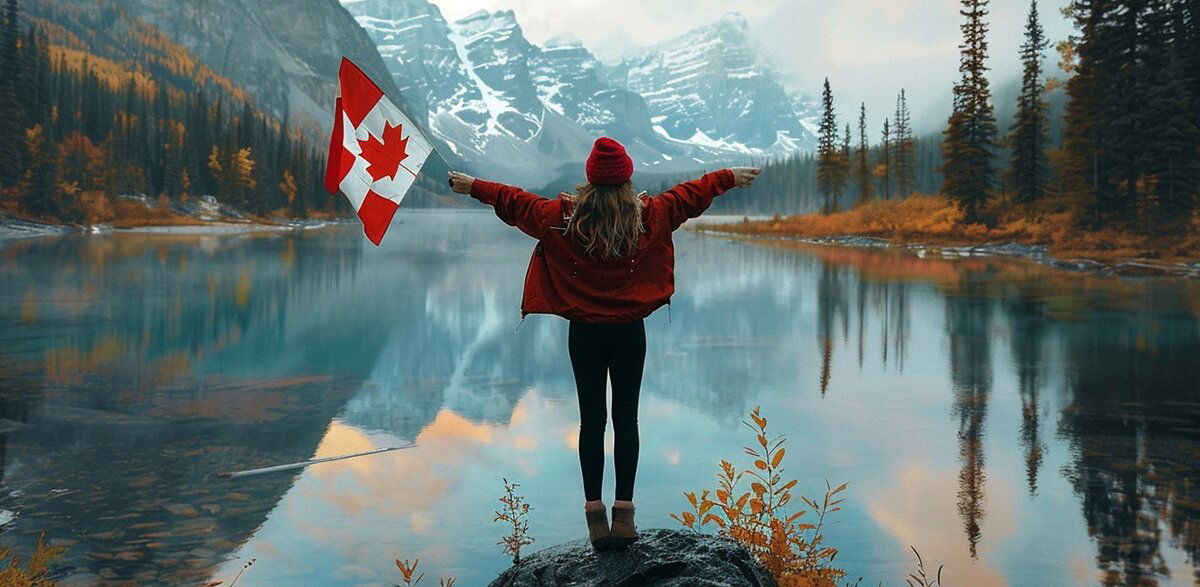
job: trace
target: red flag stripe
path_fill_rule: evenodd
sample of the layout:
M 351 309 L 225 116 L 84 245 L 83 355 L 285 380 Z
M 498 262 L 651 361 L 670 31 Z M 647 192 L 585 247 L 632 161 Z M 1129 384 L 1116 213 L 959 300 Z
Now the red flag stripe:
M 369 240 L 378 247 L 398 207 L 397 203 L 381 196 L 371 190 L 366 195 L 357 213 L 363 224 L 364 232 Z
M 338 97 L 335 101 L 334 122 L 327 158 L 327 167 L 324 182 L 327 191 L 332 194 L 336 194 L 339 190 L 339 185 L 346 172 L 348 158 L 350 160 L 348 165 L 352 165 L 352 154 L 345 150 L 343 144 L 344 136 L 343 121 L 342 98 Z
M 357 128 L 384 95 L 381 89 L 358 67 L 348 59 L 343 57 L 339 73 L 339 79 L 344 110 L 348 116 L 352 125 Z

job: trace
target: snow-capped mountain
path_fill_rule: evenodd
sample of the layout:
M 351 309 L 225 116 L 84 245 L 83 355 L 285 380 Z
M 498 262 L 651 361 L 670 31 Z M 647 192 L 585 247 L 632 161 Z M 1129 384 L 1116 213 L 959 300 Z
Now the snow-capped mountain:
M 520 181 L 530 185 L 554 181 L 559 175 L 576 174 L 595 136 L 606 134 L 624 142 L 640 169 L 679 172 L 738 160 L 750 156 L 774 156 L 812 147 L 816 142 L 796 116 L 795 97 L 786 93 L 748 45 L 744 18 L 732 14 L 717 24 L 692 31 L 675 42 L 695 44 L 694 51 L 674 52 L 670 42 L 647 51 L 645 57 L 606 68 L 577 40 L 564 36 L 539 45 L 529 42 L 512 11 L 478 12 L 455 22 L 447 22 L 436 5 L 424 0 L 341 0 L 376 45 L 406 104 L 426 107 L 427 125 L 434 136 L 474 171 L 504 181 Z
M 768 67 L 764 65 L 750 44 L 746 19 L 741 14 L 731 13 L 711 25 L 695 29 L 651 49 L 644 55 L 621 64 L 613 73 L 614 80 L 644 97 L 649 107 L 655 130 L 667 138 L 752 154 L 777 154 L 811 147 L 816 138 L 800 123 L 793 101 Z

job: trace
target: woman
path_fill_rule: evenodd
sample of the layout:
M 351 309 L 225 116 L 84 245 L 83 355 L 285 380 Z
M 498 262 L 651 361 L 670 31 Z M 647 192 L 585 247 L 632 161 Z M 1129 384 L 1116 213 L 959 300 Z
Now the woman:
M 668 302 L 674 290 L 672 232 L 686 220 L 704 213 L 715 197 L 736 186 L 749 186 L 761 170 L 752 168 L 724 169 L 679 185 L 656 197 L 635 194 L 630 180 L 634 165 L 621 144 L 607 136 L 596 140 L 586 165 L 587 183 L 578 186 L 576 194 L 547 199 L 507 185 L 479 180 L 454 171 L 448 175 L 452 189 L 493 206 L 498 218 L 538 240 L 525 280 L 521 312 L 556 314 L 569 320 L 568 350 L 576 382 L 580 412 L 579 453 L 585 496 L 585 516 L 592 545 L 598 550 L 610 547 L 622 549 L 637 539 L 632 498 L 638 455 L 637 407 L 646 348 L 643 318 Z M 606 379 L 611 380 L 616 488 L 610 529 L 601 495 L 604 461 L 603 442 L 606 423 Z

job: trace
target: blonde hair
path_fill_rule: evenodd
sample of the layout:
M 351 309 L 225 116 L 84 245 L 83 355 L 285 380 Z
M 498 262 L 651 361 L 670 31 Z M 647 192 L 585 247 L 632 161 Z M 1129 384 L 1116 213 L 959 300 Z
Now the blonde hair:
M 629 256 L 643 231 L 642 216 L 643 202 L 633 190 L 632 182 L 627 182 L 614 185 L 600 185 L 585 183 L 577 186 L 577 194 L 568 232 L 584 249 L 585 253 L 594 258 L 608 258 Z

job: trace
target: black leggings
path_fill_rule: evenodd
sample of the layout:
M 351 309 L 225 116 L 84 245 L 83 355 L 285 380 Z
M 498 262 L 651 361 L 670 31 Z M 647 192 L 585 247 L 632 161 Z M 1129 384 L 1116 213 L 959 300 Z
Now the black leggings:
M 635 322 L 610 324 L 569 322 L 569 352 L 576 382 L 580 412 L 579 455 L 586 501 L 600 501 L 604 467 L 604 435 L 607 421 L 606 400 L 606 379 L 611 379 L 612 395 L 612 417 L 615 439 L 614 459 L 617 500 L 632 500 L 639 448 L 637 421 L 638 401 L 646 349 L 644 322 L 640 320 Z

